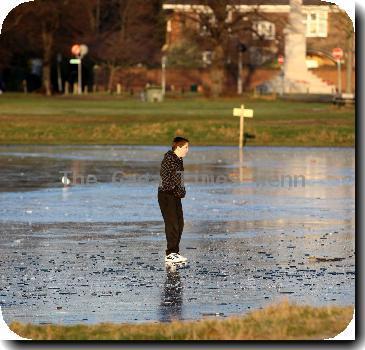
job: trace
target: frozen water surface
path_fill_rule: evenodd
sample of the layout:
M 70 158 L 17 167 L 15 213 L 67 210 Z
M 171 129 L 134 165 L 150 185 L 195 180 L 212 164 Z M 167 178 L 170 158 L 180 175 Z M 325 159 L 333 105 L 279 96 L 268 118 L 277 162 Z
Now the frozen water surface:
M 192 147 L 184 161 L 187 195 L 183 202 L 185 225 L 180 251 L 190 259 L 189 268 L 166 272 L 164 264 L 165 235 L 163 221 L 157 201 L 160 162 L 168 147 L 154 146 L 0 146 L 0 304 L 5 322 L 60 323 L 133 322 L 183 320 L 227 316 L 244 313 L 287 298 L 295 302 L 316 305 L 353 305 L 355 278 L 354 251 L 355 219 L 354 148 L 292 148 L 246 147 L 242 153 L 235 147 Z M 61 182 L 65 171 L 73 185 L 65 188 Z M 317 262 L 311 256 L 338 260 Z

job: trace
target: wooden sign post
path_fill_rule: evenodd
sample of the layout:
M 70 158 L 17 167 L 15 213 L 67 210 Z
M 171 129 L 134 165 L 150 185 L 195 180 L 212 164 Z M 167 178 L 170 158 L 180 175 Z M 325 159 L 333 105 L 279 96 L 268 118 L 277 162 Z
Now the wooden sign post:
M 241 104 L 241 108 L 234 108 L 233 111 L 233 116 L 237 116 L 240 117 L 240 133 L 239 144 L 239 148 L 242 148 L 243 146 L 244 132 L 244 118 L 253 118 L 253 110 L 251 109 L 245 109 L 243 104 L 242 106 Z

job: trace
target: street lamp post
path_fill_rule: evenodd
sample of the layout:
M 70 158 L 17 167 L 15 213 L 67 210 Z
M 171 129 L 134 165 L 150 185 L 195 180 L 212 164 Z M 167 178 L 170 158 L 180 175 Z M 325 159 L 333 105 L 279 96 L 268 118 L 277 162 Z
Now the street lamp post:
M 237 93 L 238 95 L 242 95 L 243 90 L 242 87 L 242 55 L 246 50 L 247 49 L 245 45 L 241 43 L 239 43 L 238 46 L 238 66 L 237 85 Z
M 242 94 L 242 79 L 241 75 L 242 71 L 242 53 L 243 52 L 239 51 L 238 58 L 238 69 L 237 86 L 237 94 L 240 95 Z
M 78 69 L 78 94 L 81 95 L 82 93 L 82 59 L 81 55 L 77 58 L 79 58 Z

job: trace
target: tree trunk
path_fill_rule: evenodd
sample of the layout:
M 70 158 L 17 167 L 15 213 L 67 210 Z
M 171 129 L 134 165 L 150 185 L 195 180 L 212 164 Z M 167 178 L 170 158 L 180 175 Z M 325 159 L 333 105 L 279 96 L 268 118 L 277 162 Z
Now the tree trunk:
M 100 25 L 100 0 L 97 0 L 96 2 L 95 15 L 94 32 L 98 34 L 99 33 Z
M 90 26 L 91 29 L 94 34 L 99 34 L 100 24 L 100 0 L 95 0 L 94 6 L 87 7 L 88 14 Z
M 211 93 L 213 97 L 219 97 L 223 92 L 223 88 L 224 84 L 225 76 L 224 68 L 220 67 L 212 67 L 210 70 L 211 89 Z
M 210 71 L 211 89 L 212 96 L 215 97 L 222 95 L 225 86 L 226 78 L 224 55 L 223 49 L 221 46 L 217 46 L 213 53 L 212 63 Z
M 42 78 L 43 82 L 43 86 L 47 96 L 48 96 L 52 95 L 51 84 L 51 63 L 52 55 L 53 37 L 53 33 L 47 31 L 44 25 L 43 26 L 42 32 L 43 48 L 43 76 Z
M 112 93 L 113 86 L 115 73 L 116 72 L 116 68 L 115 66 L 110 64 L 109 66 L 108 64 L 109 72 L 108 88 L 108 92 L 111 93 Z
M 44 62 L 43 67 L 43 87 L 45 92 L 47 96 L 51 96 L 52 94 L 50 80 L 50 68 L 51 68 L 49 64 L 45 64 Z

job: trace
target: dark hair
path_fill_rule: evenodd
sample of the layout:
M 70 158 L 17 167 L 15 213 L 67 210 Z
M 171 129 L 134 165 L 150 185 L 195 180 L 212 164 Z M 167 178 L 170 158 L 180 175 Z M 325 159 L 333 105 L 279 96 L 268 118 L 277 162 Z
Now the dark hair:
M 173 139 L 172 146 L 172 150 L 174 151 L 178 146 L 181 147 L 187 143 L 189 143 L 189 140 L 185 138 L 181 137 L 176 137 Z

